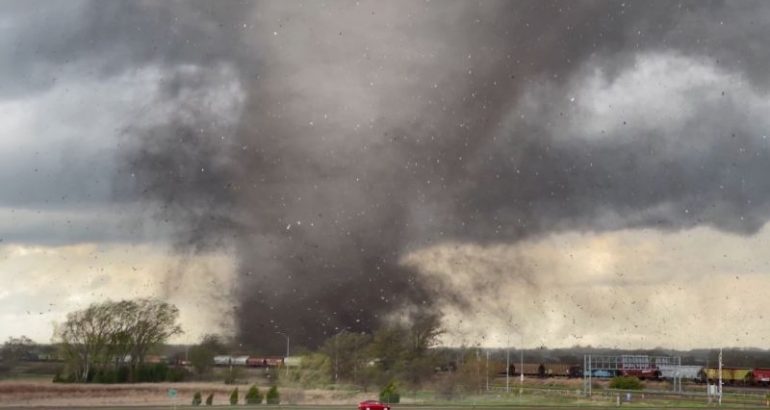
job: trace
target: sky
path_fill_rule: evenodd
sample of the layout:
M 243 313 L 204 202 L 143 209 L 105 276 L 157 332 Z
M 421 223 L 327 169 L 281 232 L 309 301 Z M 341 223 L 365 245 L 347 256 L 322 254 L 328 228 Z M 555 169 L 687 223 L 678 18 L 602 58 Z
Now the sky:
M 598 346 L 628 348 L 765 347 L 770 336 L 760 301 L 770 290 L 770 179 L 769 52 L 763 43 L 770 6 L 766 2 L 430 1 L 223 2 L 117 1 L 6 1 L 0 10 L 0 340 L 24 334 L 40 342 L 52 341 L 53 327 L 70 312 L 107 299 L 158 297 L 178 305 L 185 334 L 174 341 L 194 342 L 207 333 L 228 333 L 249 349 L 281 352 L 285 332 L 298 344 L 311 347 L 343 329 L 366 331 L 425 312 L 442 317 L 444 345 Z

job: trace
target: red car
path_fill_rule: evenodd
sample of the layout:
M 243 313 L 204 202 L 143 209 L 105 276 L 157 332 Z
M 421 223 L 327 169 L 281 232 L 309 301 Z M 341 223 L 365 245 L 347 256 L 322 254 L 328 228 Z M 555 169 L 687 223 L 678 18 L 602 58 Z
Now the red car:
M 365 400 L 367 401 L 360 402 L 358 406 L 358 410 L 391 410 L 390 405 L 381 402 L 376 400 Z

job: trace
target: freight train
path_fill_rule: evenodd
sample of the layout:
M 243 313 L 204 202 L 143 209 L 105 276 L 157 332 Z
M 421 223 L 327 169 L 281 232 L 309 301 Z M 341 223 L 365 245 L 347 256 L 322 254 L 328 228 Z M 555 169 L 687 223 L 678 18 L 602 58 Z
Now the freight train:
M 694 365 L 668 366 L 662 365 L 641 369 L 627 369 L 623 370 L 607 369 L 591 369 L 591 377 L 600 379 L 621 376 L 637 377 L 641 380 L 660 381 L 671 380 L 678 376 L 684 381 L 696 383 L 718 383 L 718 369 Z M 722 380 L 724 385 L 770 386 L 770 368 L 744 368 L 722 367 Z M 563 363 L 523 363 L 523 372 L 525 376 L 543 378 L 557 377 L 570 378 L 581 378 L 585 376 L 582 366 Z M 520 376 L 522 368 L 519 363 L 509 365 L 509 376 Z M 506 375 L 505 364 L 496 364 L 498 377 Z
M 523 373 L 525 376 L 545 378 L 550 377 L 558 377 L 575 378 L 582 377 L 582 370 L 581 366 L 561 363 L 523 363 Z M 508 374 L 511 376 L 519 376 L 521 369 L 519 364 L 510 364 Z M 506 375 L 505 365 L 498 364 L 498 375 Z
M 284 357 L 274 356 L 269 356 L 261 357 L 242 355 L 238 356 L 222 355 L 213 357 L 214 365 L 217 366 L 228 366 L 251 367 L 263 367 L 265 368 L 280 367 L 284 365 L 285 361 Z

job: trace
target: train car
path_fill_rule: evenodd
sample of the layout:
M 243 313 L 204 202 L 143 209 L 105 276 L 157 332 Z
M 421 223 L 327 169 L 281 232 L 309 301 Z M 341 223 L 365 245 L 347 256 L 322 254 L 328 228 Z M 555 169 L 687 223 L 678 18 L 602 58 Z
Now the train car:
M 675 365 L 661 365 L 657 368 L 660 370 L 660 378 L 664 380 L 671 380 L 678 376 L 683 380 L 697 382 L 702 382 L 701 375 L 703 370 L 703 366 L 691 365 L 673 366 Z
M 750 384 L 752 377 L 752 369 L 746 368 L 740 368 L 722 367 L 722 380 L 724 384 L 733 385 Z M 707 380 L 712 383 L 719 381 L 719 370 L 716 368 L 705 368 L 703 371 L 703 376 L 704 380 Z
M 167 357 L 166 356 L 156 355 L 147 355 L 145 358 L 145 363 L 157 364 L 162 363 L 167 363 L 169 362 Z
M 289 356 L 284 359 L 284 365 L 288 367 L 300 367 L 301 365 L 301 357 L 299 356 Z
M 546 377 L 569 377 L 570 373 L 570 368 L 574 366 L 564 363 L 544 363 L 545 369 Z
M 592 369 L 591 372 L 591 377 L 596 378 L 612 378 L 618 375 L 616 370 L 602 369 Z
M 567 373 L 567 378 L 582 378 L 583 376 L 583 371 L 581 366 L 573 365 L 569 367 Z
M 661 376 L 661 370 L 654 368 L 647 368 L 645 369 L 628 369 L 620 370 L 618 374 L 622 376 L 635 377 L 641 380 L 658 380 Z
M 523 363 L 523 369 L 524 375 L 528 376 L 537 377 L 551 377 L 553 374 L 553 369 L 550 364 L 536 363 Z
M 547 377 L 582 377 L 581 367 L 564 363 L 523 363 L 523 372 L 525 376 L 546 378 Z M 521 367 L 522 365 L 518 363 L 511 363 L 510 368 L 510 375 L 515 376 L 520 375 Z M 505 364 L 498 364 L 496 373 L 500 375 L 505 375 Z
M 235 366 L 246 366 L 249 356 L 248 356 L 242 355 L 244 356 L 236 356 L 232 357 L 232 365 Z
M 249 357 L 247 360 L 247 366 L 252 367 L 269 367 L 266 358 L 260 357 Z
M 214 357 L 214 366 L 247 366 L 247 361 L 249 357 L 244 355 L 240 356 L 220 355 Z
M 232 360 L 231 356 L 227 355 L 218 355 L 213 358 L 215 366 L 223 366 L 230 365 L 232 361 Z
M 770 385 L 770 369 L 766 368 L 756 368 L 751 371 L 752 375 L 751 379 L 754 384 L 766 386 Z
M 258 357 L 250 356 L 247 360 L 246 365 L 250 367 L 279 367 L 283 365 L 284 359 L 283 357 Z

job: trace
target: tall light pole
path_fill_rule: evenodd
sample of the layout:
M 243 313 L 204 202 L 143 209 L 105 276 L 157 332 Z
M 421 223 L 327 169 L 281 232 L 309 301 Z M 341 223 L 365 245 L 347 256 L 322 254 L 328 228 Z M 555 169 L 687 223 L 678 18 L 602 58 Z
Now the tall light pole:
M 523 341 L 520 341 L 520 384 L 519 395 L 523 395 L 523 386 L 524 376 L 523 369 L 524 371 L 523 362 Z
M 520 336 L 520 385 L 524 386 L 523 385 L 524 378 L 523 369 L 524 371 L 523 364 L 523 336 Z
M 510 392 L 510 380 L 509 382 L 510 376 L 510 347 L 509 349 L 510 342 L 510 338 L 509 336 L 508 341 L 506 347 L 506 392 Z
M 489 357 L 490 351 L 489 353 L 489 349 L 487 346 L 486 353 L 486 364 L 485 368 L 486 378 L 486 390 L 488 393 L 489 389 Z
M 722 373 L 723 369 L 722 370 L 723 360 L 723 355 L 722 348 L 720 348 L 719 356 L 718 373 L 719 382 L 718 389 L 718 401 L 720 407 L 722 405 L 723 385 Z
M 282 332 L 274 332 L 277 334 L 282 336 L 286 338 L 286 355 L 284 361 L 284 365 L 286 368 L 286 374 L 287 380 L 288 382 L 289 371 L 289 367 L 287 363 L 286 362 L 289 356 L 290 352 L 290 339 L 289 335 Z
M 338 363 L 338 339 L 339 333 L 335 335 L 334 340 L 335 363 L 334 377 L 334 381 L 335 387 L 338 383 L 338 372 L 339 368 Z

